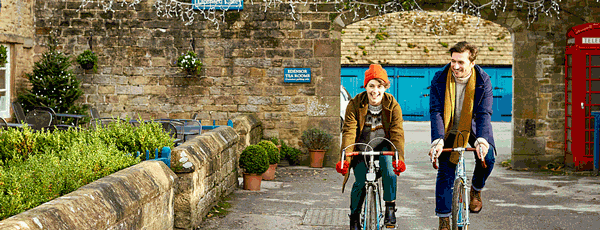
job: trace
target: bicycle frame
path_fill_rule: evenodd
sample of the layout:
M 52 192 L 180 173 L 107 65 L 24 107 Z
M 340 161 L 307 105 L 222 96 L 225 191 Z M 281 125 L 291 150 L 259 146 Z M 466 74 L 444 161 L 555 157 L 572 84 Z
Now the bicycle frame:
M 357 156 L 361 155 L 365 157 L 365 163 L 367 164 L 368 170 L 366 176 L 365 192 L 366 192 L 363 204 L 363 209 L 361 217 L 363 224 L 363 229 L 376 229 L 378 230 L 384 228 L 384 214 L 383 195 L 381 191 L 382 187 L 381 185 L 381 180 L 377 178 L 377 174 L 379 171 L 379 160 L 375 160 L 375 156 L 390 155 L 394 155 L 397 162 L 398 158 L 398 153 L 394 144 L 386 138 L 380 138 L 388 141 L 397 151 L 373 151 L 373 147 L 369 145 L 370 142 L 366 144 L 362 143 L 355 143 L 346 147 L 342 151 L 341 159 L 344 160 L 346 156 Z M 372 151 L 354 152 L 350 152 L 346 153 L 346 149 L 351 146 L 361 144 L 366 146 Z M 375 198 L 375 217 L 371 217 L 369 213 L 370 207 L 369 209 L 370 196 L 373 191 Z M 374 227 L 366 223 L 369 218 L 375 218 Z M 343 163 L 342 168 L 343 170 Z

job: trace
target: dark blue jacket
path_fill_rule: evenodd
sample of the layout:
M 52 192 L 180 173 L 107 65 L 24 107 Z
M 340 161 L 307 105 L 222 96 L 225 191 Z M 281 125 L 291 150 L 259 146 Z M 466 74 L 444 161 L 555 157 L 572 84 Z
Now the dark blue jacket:
M 472 135 L 477 138 L 482 137 L 488 141 L 493 146 L 495 146 L 491 122 L 493 99 L 493 92 L 490 77 L 480 66 L 474 65 L 476 81 L 472 122 L 471 129 Z M 430 91 L 430 109 L 431 131 L 431 141 L 445 137 L 443 117 L 445 99 L 446 81 L 447 75 L 451 64 L 447 64 L 442 71 L 436 72 L 433 79 L 432 79 Z

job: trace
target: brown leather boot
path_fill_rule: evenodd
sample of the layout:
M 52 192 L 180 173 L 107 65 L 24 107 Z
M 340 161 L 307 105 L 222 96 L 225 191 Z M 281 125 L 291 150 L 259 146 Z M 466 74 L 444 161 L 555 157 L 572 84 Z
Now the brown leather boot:
M 482 208 L 481 191 L 477 191 L 472 187 L 471 186 L 470 193 L 470 198 L 469 209 L 471 213 L 478 213 L 480 212 Z
M 439 230 L 450 230 L 450 222 L 449 217 L 440 217 L 439 220 Z

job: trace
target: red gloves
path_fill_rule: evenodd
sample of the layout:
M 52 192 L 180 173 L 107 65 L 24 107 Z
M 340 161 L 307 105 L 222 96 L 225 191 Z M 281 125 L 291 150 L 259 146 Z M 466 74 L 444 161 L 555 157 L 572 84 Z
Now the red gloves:
M 396 175 L 399 176 L 401 172 L 403 172 L 406 170 L 406 166 L 404 162 L 400 160 L 392 162 L 392 166 L 394 167 L 394 170 L 393 170 Z
M 349 166 L 349 162 L 345 160 L 344 159 L 343 165 L 343 169 L 342 166 L 342 161 L 339 161 L 336 165 L 336 171 L 341 174 L 344 175 L 347 173 L 348 173 Z

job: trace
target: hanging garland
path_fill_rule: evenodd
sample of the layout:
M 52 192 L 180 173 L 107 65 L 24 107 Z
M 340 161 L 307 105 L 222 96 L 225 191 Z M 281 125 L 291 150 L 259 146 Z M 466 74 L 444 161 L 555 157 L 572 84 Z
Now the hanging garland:
M 470 0 L 457 0 L 445 11 L 472 15 L 481 18 L 481 10 L 489 8 L 496 14 L 500 12 L 505 12 L 507 6 L 511 1 L 516 7 L 528 10 L 528 25 L 537 20 L 539 14 L 543 14 L 549 17 L 559 16 L 560 9 L 559 0 L 491 0 L 487 3 L 479 5 Z M 231 10 L 230 6 L 241 3 L 242 0 L 231 0 L 227 5 L 223 5 L 218 11 L 215 7 L 203 8 L 198 8 L 199 5 L 208 2 L 220 3 L 220 0 L 200 0 L 196 1 L 196 5 L 188 2 L 182 2 L 178 0 L 156 0 L 154 6 L 159 17 L 172 18 L 178 18 L 187 25 L 191 25 L 198 14 L 202 19 L 210 21 L 218 26 L 219 22 L 225 22 L 225 13 L 229 10 Z M 416 0 L 394 0 L 379 4 L 357 1 L 359 0 L 313 0 L 310 4 L 329 3 L 335 3 L 337 12 L 345 14 L 342 16 L 347 18 L 347 15 L 353 15 L 353 22 L 360 18 L 359 13 L 364 10 L 366 13 L 359 19 L 362 20 L 374 16 L 397 12 L 412 10 L 413 11 L 423 11 Z M 95 2 L 102 7 L 105 12 L 112 11 L 115 4 L 134 8 L 143 0 L 81 0 L 80 10 Z M 308 0 L 293 0 L 289 1 L 277 0 L 262 0 L 261 9 L 264 7 L 265 12 L 270 8 L 276 7 L 282 4 L 290 4 L 292 20 L 296 20 L 296 9 L 297 5 L 301 4 L 305 5 L 309 4 Z M 252 6 L 255 2 L 251 0 Z

